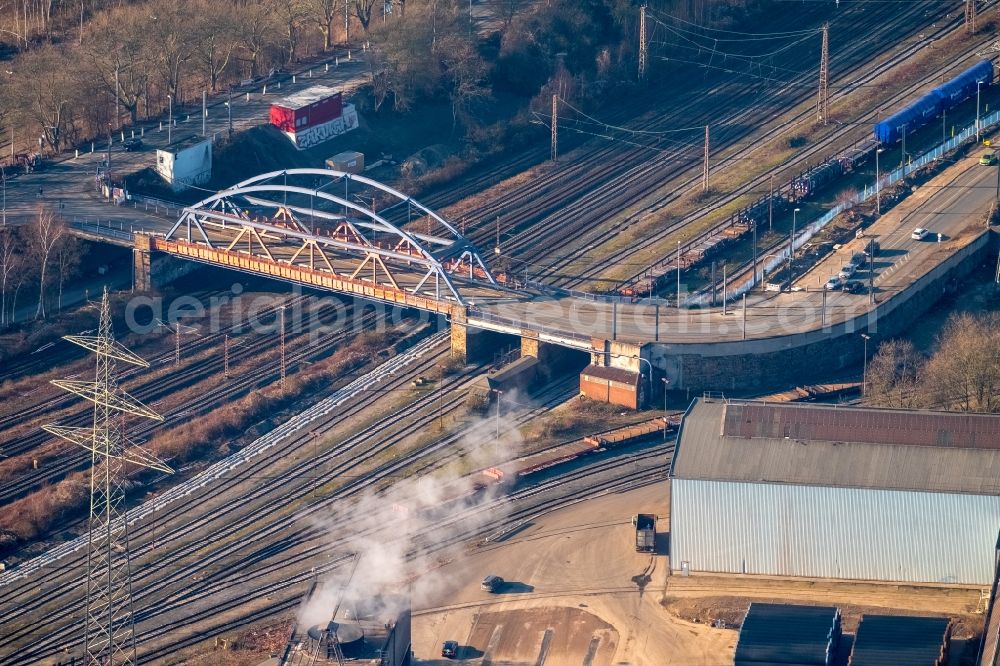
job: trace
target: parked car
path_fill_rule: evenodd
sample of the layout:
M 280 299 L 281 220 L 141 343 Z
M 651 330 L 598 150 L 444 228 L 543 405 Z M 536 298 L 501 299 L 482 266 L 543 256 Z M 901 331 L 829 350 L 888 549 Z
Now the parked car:
M 918 227 L 911 233 L 911 238 L 915 240 L 924 240 L 928 235 L 930 233 L 927 229 Z
M 996 153 L 990 152 L 982 155 L 979 161 L 979 165 L 993 166 L 998 164 L 998 158 Z
M 860 294 L 865 293 L 867 289 L 864 283 L 858 280 L 850 280 L 844 284 L 843 291 L 853 294 Z
M 483 580 L 481 584 L 481 589 L 493 593 L 498 592 L 502 587 L 504 583 L 504 579 L 495 575 L 488 575 Z
M 141 150 L 143 146 L 143 142 L 141 138 L 137 137 L 127 138 L 123 143 L 123 147 L 126 152 L 133 152 Z
M 848 263 L 842 267 L 838 275 L 841 279 L 846 280 L 852 277 L 856 271 L 856 266 L 852 263 Z
M 851 257 L 850 264 L 857 269 L 863 267 L 868 261 L 868 255 L 864 252 L 854 252 Z
M 457 641 L 452 640 L 448 640 L 443 643 L 442 649 L 441 653 L 442 657 L 451 658 L 456 658 L 458 650 L 459 645 Z
M 832 291 L 840 289 L 843 283 L 842 279 L 838 276 L 831 276 L 827 282 L 824 286 L 824 289 Z

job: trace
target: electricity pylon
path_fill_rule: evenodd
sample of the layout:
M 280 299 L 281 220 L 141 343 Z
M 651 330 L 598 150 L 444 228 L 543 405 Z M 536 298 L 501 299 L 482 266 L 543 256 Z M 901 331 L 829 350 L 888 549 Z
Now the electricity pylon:
M 129 414 L 162 422 L 163 418 L 117 386 L 116 363 L 120 361 L 141 367 L 148 367 L 148 363 L 115 341 L 112 329 L 108 293 L 105 288 L 102 302 L 99 327 L 97 336 L 64 336 L 67 340 L 94 352 L 97 358 L 95 381 L 52 380 L 53 384 L 94 403 L 93 425 L 89 428 L 48 425 L 42 427 L 50 433 L 79 445 L 92 452 L 91 486 L 84 665 L 124 666 L 136 663 L 129 548 L 125 504 L 125 473 L 128 466 L 146 467 L 169 473 L 174 472 L 169 466 L 127 439 L 125 420 Z
M 817 119 L 826 125 L 828 121 L 829 111 L 829 45 L 828 39 L 829 31 L 829 23 L 824 23 L 822 29 L 821 59 L 820 66 L 819 85 L 817 105 Z

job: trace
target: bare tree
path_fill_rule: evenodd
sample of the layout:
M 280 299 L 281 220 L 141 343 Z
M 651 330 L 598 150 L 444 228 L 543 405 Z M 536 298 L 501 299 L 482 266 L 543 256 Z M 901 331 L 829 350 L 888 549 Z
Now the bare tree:
M 366 34 L 368 33 L 372 18 L 375 4 L 380 0 L 352 0 L 353 13 L 361 25 Z
M 923 387 L 926 394 L 933 397 L 935 405 L 946 408 L 956 408 L 962 411 L 976 411 L 991 412 L 1000 410 L 1000 313 L 992 312 L 980 315 L 964 314 L 950 317 L 939 338 L 939 347 L 928 363 Z
M 919 380 L 923 359 L 909 340 L 895 339 L 884 342 L 880 345 L 877 353 L 867 365 L 867 392 L 866 401 L 871 404 L 884 407 L 907 408 L 920 406 L 924 400 L 919 390 Z
M 20 249 L 22 245 L 17 227 L 7 227 L 0 230 L 0 326 L 8 322 L 7 308 L 7 301 L 8 285 L 11 275 L 19 273 L 23 262 L 23 255 Z
M 465 37 L 452 34 L 441 46 L 443 74 L 452 108 L 453 128 L 457 127 L 460 117 L 466 118 L 474 104 L 490 97 L 491 91 L 484 83 L 487 73 L 487 67 L 476 51 L 475 45 Z
M 231 13 L 218 11 L 217 3 L 210 0 L 198 0 L 192 9 L 194 42 L 194 58 L 208 81 L 212 92 L 216 91 L 220 77 L 227 68 L 238 45 L 236 37 L 237 21 Z
M 183 67 L 193 56 L 194 34 L 190 27 L 195 21 L 186 3 L 160 2 L 154 6 L 155 15 L 146 29 L 145 43 L 149 61 L 166 91 L 174 100 L 178 100 L 180 81 Z
M 274 17 L 269 8 L 260 3 L 249 2 L 240 6 L 237 15 L 237 23 L 238 39 L 241 49 L 247 54 L 243 59 L 247 65 L 249 77 L 253 77 L 257 75 L 260 65 L 261 57 L 272 43 L 271 39 L 274 32 Z
M 12 99 L 17 101 L 21 117 L 34 124 L 43 142 L 58 153 L 62 148 L 73 122 L 73 111 L 83 94 L 79 81 L 79 69 L 74 58 L 67 55 L 60 47 L 44 45 L 22 55 L 12 83 Z
M 528 0 L 487 0 L 487 6 L 491 13 L 503 23 L 503 33 L 509 28 L 513 20 L 528 4 Z
M 39 272 L 38 290 L 39 298 L 35 318 L 42 319 L 46 318 L 45 299 L 48 275 L 48 267 L 55 249 L 60 242 L 65 231 L 65 227 L 62 221 L 56 214 L 46 207 L 40 207 L 31 228 L 30 244 Z
M 303 24 L 309 16 L 310 10 L 304 0 L 270 0 L 272 8 L 282 27 L 287 53 L 286 63 L 291 64 L 297 60 L 297 51 Z
M 333 25 L 343 14 L 343 3 L 348 0 L 305 0 L 305 5 L 308 15 L 308 19 L 312 21 L 320 31 L 324 40 L 324 50 L 330 50 L 333 45 Z
M 383 55 L 381 50 L 376 48 L 371 51 L 367 60 L 372 87 L 374 103 L 374 111 L 378 113 L 390 90 L 391 86 L 389 67 Z
M 139 103 L 145 96 L 148 88 L 150 65 L 150 41 L 143 28 L 147 18 L 129 6 L 96 14 L 87 27 L 87 39 L 83 49 L 96 79 L 111 93 L 128 112 L 132 123 L 137 121 Z

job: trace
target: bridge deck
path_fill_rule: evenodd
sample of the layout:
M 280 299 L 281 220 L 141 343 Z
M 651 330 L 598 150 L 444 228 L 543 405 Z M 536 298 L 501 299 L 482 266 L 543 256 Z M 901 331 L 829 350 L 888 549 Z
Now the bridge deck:
M 742 303 L 731 304 L 723 314 L 723 308 L 680 310 L 660 307 L 658 320 L 655 306 L 544 296 L 484 304 L 469 311 L 469 324 L 512 333 L 519 328 L 540 332 L 554 340 L 561 337 L 575 341 L 581 348 L 592 338 L 641 343 L 657 340 L 667 344 L 694 344 L 772 339 L 823 331 L 835 325 L 883 313 L 895 297 L 957 253 L 984 242 L 984 215 L 995 196 L 996 168 L 980 166 L 976 156 L 961 159 L 867 229 L 868 237 L 878 237 L 882 250 L 874 263 L 876 307 L 870 306 L 868 294 L 850 294 L 839 291 L 827 292 L 825 302 L 822 286 L 830 275 L 835 275 L 861 242 L 850 243 L 797 280 L 793 293 L 755 294 L 748 299 L 745 327 Z M 914 227 L 925 227 L 933 233 L 924 242 L 909 238 Z M 867 283 L 868 275 L 863 269 L 857 277 Z M 943 243 L 936 242 L 936 233 L 943 233 Z

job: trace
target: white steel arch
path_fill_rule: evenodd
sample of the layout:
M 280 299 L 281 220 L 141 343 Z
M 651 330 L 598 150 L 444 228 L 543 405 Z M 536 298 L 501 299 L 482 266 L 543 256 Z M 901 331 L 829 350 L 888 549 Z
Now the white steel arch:
M 354 280 L 371 261 L 373 283 L 380 267 L 393 288 L 401 289 L 393 274 L 418 266 L 423 271 L 418 281 L 406 290 L 416 294 L 434 284 L 434 297 L 441 298 L 441 285 L 445 286 L 448 296 L 462 305 L 463 301 L 454 278 L 498 284 L 476 247 L 463 236 L 451 222 L 437 212 L 399 191 L 372 179 L 336 170 L 303 168 L 269 172 L 243 181 L 184 209 L 181 216 L 165 236 L 165 240 L 182 240 L 216 249 L 228 242 L 227 252 L 245 241 L 247 253 L 254 254 L 256 241 L 261 257 L 276 262 L 293 263 L 308 255 L 310 268 L 314 268 L 316 254 L 321 258 L 320 270 L 336 271 L 328 253 L 361 260 L 349 277 Z M 393 221 L 386 213 L 401 205 L 407 206 L 408 215 L 414 208 L 429 227 L 426 234 Z M 349 199 L 352 182 L 395 202 L 383 207 L 381 214 L 375 211 L 375 196 L 370 207 Z M 300 243 L 297 251 L 289 258 L 275 257 L 274 241 Z M 343 183 L 344 197 L 326 190 Z

